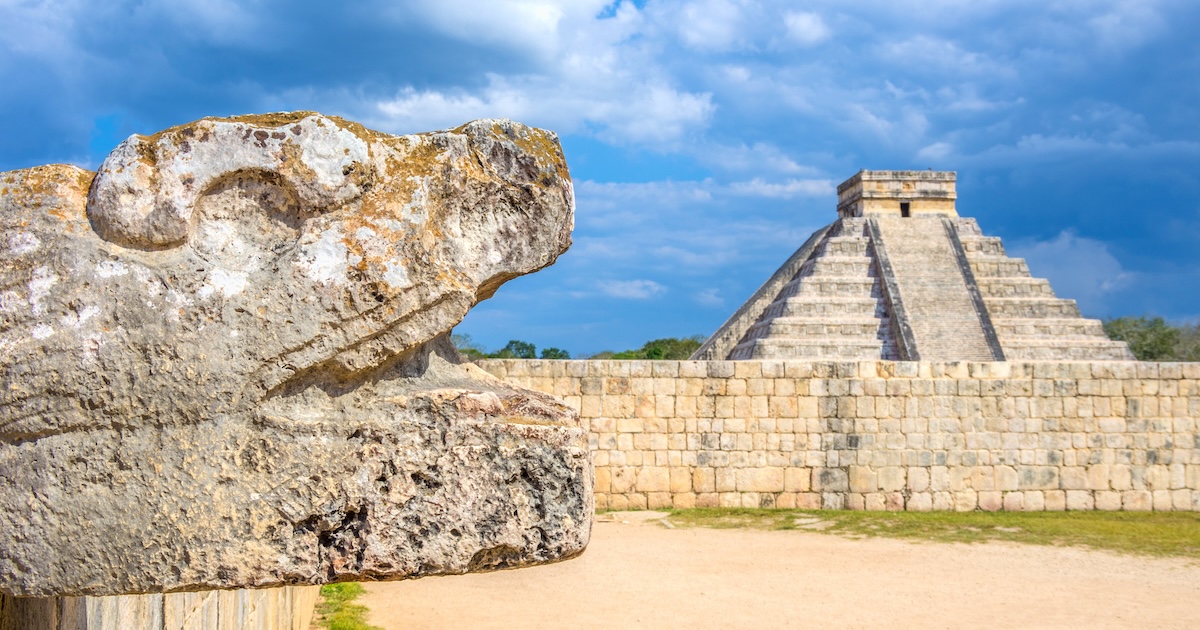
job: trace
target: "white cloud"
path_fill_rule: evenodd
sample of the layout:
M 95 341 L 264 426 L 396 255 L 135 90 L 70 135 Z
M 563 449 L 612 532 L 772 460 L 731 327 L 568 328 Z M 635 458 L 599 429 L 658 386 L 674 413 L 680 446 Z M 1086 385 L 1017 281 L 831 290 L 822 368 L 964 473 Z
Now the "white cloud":
M 883 61 L 894 64 L 899 63 L 911 68 L 944 74 L 951 73 L 960 75 L 982 77 L 992 80 L 998 77 L 1010 77 L 1015 75 L 1015 70 L 1007 63 L 987 54 L 965 50 L 957 43 L 951 40 L 923 34 L 919 34 L 905 40 L 886 43 L 880 47 L 879 56 Z
M 739 195 L 786 199 L 797 197 L 810 197 L 830 195 L 836 191 L 836 184 L 830 179 L 790 179 L 780 182 L 770 182 L 760 178 L 756 178 L 752 180 L 732 183 L 729 188 L 732 192 Z
M 742 171 L 767 172 L 791 174 L 817 174 L 817 169 L 800 165 L 783 151 L 774 145 L 758 141 L 752 145 L 741 144 L 733 145 L 708 144 L 697 145 L 695 153 L 697 159 L 728 171 Z
M 726 302 L 719 294 L 719 290 L 715 288 L 706 288 L 694 294 L 693 299 L 698 303 L 705 306 L 716 307 L 723 306 Z
M 262 15 L 254 12 L 241 3 L 230 0 L 172 0 L 165 2 L 145 2 L 134 11 L 145 15 L 153 21 L 160 16 L 173 25 L 178 33 L 188 36 L 195 36 L 214 43 L 255 43 L 261 41 Z
M 922 140 L 930 125 L 929 120 L 921 108 L 876 101 L 865 100 L 860 102 L 851 102 L 846 105 L 848 120 L 843 123 L 848 131 L 856 135 L 875 138 L 889 146 L 910 146 Z
M 72 0 L 54 0 L 42 2 L 0 2 L 0 54 L 6 48 L 18 54 L 43 57 L 59 57 L 74 51 L 75 47 L 68 34 L 75 25 L 74 16 L 84 13 L 80 2 Z
M 652 274 L 660 283 L 665 278 L 689 278 L 690 287 L 711 285 L 710 278 L 750 264 L 753 268 L 776 266 L 818 226 L 832 220 L 835 202 L 831 186 L 827 198 L 810 197 L 783 198 L 792 193 L 778 190 L 736 191 L 732 185 L 706 180 L 697 182 L 600 183 L 583 181 L 577 185 L 576 241 L 557 266 L 578 269 L 581 278 L 590 278 L 598 268 L 614 276 L 636 277 Z M 747 210 L 747 199 L 754 199 L 753 210 Z M 767 192 L 774 196 L 748 196 L 752 193 L 758 195 Z M 578 283 L 584 287 L 592 282 L 588 280 Z
M 995 146 L 962 158 L 963 162 L 979 165 L 997 165 L 1028 164 L 1032 162 L 1056 162 L 1066 159 L 1123 159 L 1137 161 L 1149 159 L 1184 159 L 1193 160 L 1200 157 L 1200 142 L 1183 140 L 1153 141 L 1133 144 L 1118 140 L 1097 139 L 1083 134 L 1067 135 L 1045 135 L 1037 133 L 1020 137 L 1014 144 Z
M 789 11 L 784 14 L 783 18 L 788 40 L 802 46 L 814 46 L 828 39 L 831 35 L 831 31 L 819 14 L 810 12 L 793 12 Z
M 478 92 L 423 90 L 405 86 L 394 99 L 376 102 L 373 123 L 387 131 L 412 132 L 456 126 L 472 119 L 506 117 L 537 126 L 552 128 L 562 133 L 579 132 L 589 127 L 599 127 L 597 135 L 617 144 L 634 143 L 670 145 L 694 130 L 704 127 L 715 109 L 711 94 L 696 94 L 648 84 L 627 85 L 620 92 L 580 85 L 578 90 L 567 90 L 544 77 L 529 76 L 513 77 L 489 75 L 489 85 Z
M 607 130 L 599 135 L 619 142 L 626 141 L 659 143 L 672 141 L 682 138 L 689 130 L 704 127 L 716 108 L 709 93 L 693 94 L 655 85 L 641 87 L 632 93 L 609 95 L 617 98 L 598 106 L 593 121 L 607 126 Z
M 601 183 L 585 180 L 575 184 L 577 207 L 577 225 L 585 229 L 616 229 L 633 230 L 660 223 L 665 216 L 678 210 L 706 206 L 712 202 L 715 185 L 712 181 L 692 182 L 663 181 L 636 183 Z
M 954 148 L 952 144 L 947 142 L 936 142 L 922 148 L 917 152 L 916 157 L 920 159 L 930 160 L 936 162 L 940 162 L 953 153 Z
M 990 99 L 980 95 L 980 87 L 972 83 L 966 83 L 959 85 L 943 86 L 936 91 L 937 106 L 949 112 L 976 114 L 992 112 L 1015 107 L 1025 104 L 1026 99 L 1022 97 L 1017 97 L 1010 99 Z
M 383 2 L 376 9 L 380 17 L 401 23 L 417 19 L 430 29 L 460 40 L 531 52 L 544 59 L 548 59 L 575 45 L 591 45 L 595 38 L 615 35 L 619 39 L 623 33 L 637 26 L 642 17 L 636 7 L 629 1 L 618 2 L 614 8 L 612 0 L 431 0 L 416 0 L 402 3 Z M 611 8 L 606 19 L 595 19 L 605 8 Z
M 597 286 L 602 293 L 610 297 L 625 299 L 648 299 L 666 292 L 666 287 L 652 280 L 639 279 L 624 281 L 600 281 Z
M 484 98 L 464 92 L 454 94 L 432 91 L 420 92 L 411 87 L 404 87 L 394 99 L 377 103 L 376 107 L 385 117 L 386 122 L 381 122 L 382 126 L 394 128 L 398 126 L 414 131 L 447 128 L 475 119 L 489 117 L 523 119 L 527 111 L 527 101 L 519 92 L 508 90 L 493 90 Z
M 727 50 L 745 45 L 741 28 L 743 16 L 739 3 L 726 0 L 702 0 L 682 5 L 673 20 L 680 39 L 688 46 L 695 49 L 710 50 Z
M 1087 24 L 1101 48 L 1117 51 L 1123 51 L 1140 45 L 1154 38 L 1165 26 L 1164 21 L 1158 10 L 1157 3 L 1149 0 L 1140 0 L 1136 2 L 1128 1 L 1113 2 L 1110 10 L 1087 20 Z
M 1131 286 L 1137 278 L 1135 272 L 1126 271 L 1104 242 L 1076 235 L 1073 230 L 1065 230 L 1049 241 L 1017 242 L 1010 247 L 1010 255 L 1025 258 L 1034 277 L 1048 278 L 1056 294 L 1060 297 L 1076 300 L 1084 312 L 1109 312 L 1105 306 L 1107 298 L 1114 293 Z

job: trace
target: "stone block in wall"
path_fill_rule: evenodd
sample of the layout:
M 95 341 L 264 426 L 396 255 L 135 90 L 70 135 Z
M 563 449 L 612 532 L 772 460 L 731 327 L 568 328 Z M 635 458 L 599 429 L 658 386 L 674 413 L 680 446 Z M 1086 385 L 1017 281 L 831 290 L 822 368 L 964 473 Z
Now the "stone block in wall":
M 1018 466 L 1019 487 L 1023 490 L 1045 490 L 1058 489 L 1060 485 L 1060 472 L 1058 468 L 1050 465 L 1043 465 L 1039 466 Z
M 844 492 L 849 490 L 848 474 L 846 470 L 837 468 L 817 468 L 813 474 L 813 489 L 822 493 L 840 492 Z
M 878 482 L 880 489 L 886 492 L 892 492 L 901 490 L 905 487 L 907 482 L 906 475 L 906 469 L 901 466 L 887 466 L 878 470 Z
M 1003 510 L 1008 511 L 1024 511 L 1025 507 L 1025 493 L 1018 491 L 1003 492 Z
M 1121 493 L 1121 509 L 1128 511 L 1149 511 L 1154 509 L 1154 496 L 1150 491 L 1142 490 L 1129 490 Z
M 998 511 L 1003 508 L 1003 492 L 996 490 L 978 492 L 977 497 L 977 503 L 978 509 L 989 512 Z
M 672 495 L 668 492 L 651 492 L 647 494 L 647 508 L 652 510 L 657 509 L 670 509 L 673 504 L 673 500 Z
M 1095 509 L 1094 497 L 1093 493 L 1087 490 L 1066 490 L 1066 509 L 1073 511 L 1089 511 Z
M 611 490 L 611 474 L 610 469 L 606 466 L 595 466 L 595 491 L 599 494 L 608 494 Z
M 977 491 L 970 489 L 963 489 L 953 493 L 953 509 L 956 511 L 973 511 L 978 505 Z
M 692 471 L 690 467 L 677 466 L 669 467 L 669 485 L 671 493 L 678 493 L 691 492 L 693 488 L 692 485 Z
M 768 493 L 781 492 L 785 490 L 784 477 L 784 470 L 780 468 L 760 467 L 762 468 L 743 468 L 737 470 L 736 479 L 737 490 L 741 492 L 764 492 Z
M 905 509 L 913 511 L 931 511 L 933 508 L 933 495 L 929 492 L 916 492 L 911 495 L 906 503 Z
M 811 488 L 812 471 L 807 468 L 790 467 L 784 468 L 784 488 L 785 492 L 808 492 Z
M 1113 490 L 1101 490 L 1094 493 L 1094 509 L 1104 511 L 1120 511 L 1122 508 L 1122 500 L 1121 493 Z
M 269 630 L 308 630 L 320 589 L 316 586 L 213 591 L 94 597 L 16 598 L 0 595 L 0 628 L 18 630 L 227 630 L 246 628 Z

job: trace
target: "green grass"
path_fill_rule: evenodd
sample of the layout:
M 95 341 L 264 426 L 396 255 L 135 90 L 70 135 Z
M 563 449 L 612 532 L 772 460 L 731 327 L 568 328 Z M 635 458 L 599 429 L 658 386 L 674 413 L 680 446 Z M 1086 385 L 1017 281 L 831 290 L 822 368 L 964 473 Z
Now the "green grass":
M 381 630 L 376 626 L 366 624 L 365 617 L 367 611 L 366 607 L 351 602 L 356 598 L 364 593 L 363 587 L 357 583 L 337 583 L 322 586 L 320 592 L 322 600 L 317 609 L 317 618 L 314 623 L 317 627 L 326 628 L 330 630 Z
M 1200 513 L 1185 512 L 885 512 L 767 509 L 698 508 L 670 511 L 669 522 L 677 527 L 744 528 L 768 530 L 809 530 L 852 537 L 887 537 L 936 542 L 964 542 L 1005 541 L 1038 545 L 1077 546 L 1132 554 L 1200 559 Z

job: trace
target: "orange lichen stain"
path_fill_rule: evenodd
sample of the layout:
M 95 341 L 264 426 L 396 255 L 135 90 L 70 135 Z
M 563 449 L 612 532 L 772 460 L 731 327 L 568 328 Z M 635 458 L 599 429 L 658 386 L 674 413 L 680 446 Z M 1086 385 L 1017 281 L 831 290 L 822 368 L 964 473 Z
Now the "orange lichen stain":
M 406 139 L 388 143 L 394 151 L 386 151 L 385 160 L 387 172 L 386 179 L 371 189 L 363 198 L 357 212 L 349 212 L 342 218 L 343 242 L 348 254 L 360 258 L 354 269 L 364 272 L 374 269 L 384 271 L 396 252 L 394 245 L 411 240 L 407 230 L 388 228 L 388 220 L 400 221 L 404 226 L 409 223 L 402 214 L 404 208 L 411 203 L 423 180 L 433 174 L 438 166 L 437 159 L 441 152 L 429 142 L 417 142 L 415 146 Z M 356 236 L 362 227 L 370 230 L 376 238 L 388 244 L 384 249 L 385 254 L 371 253 Z M 394 296 L 402 287 L 388 287 L 388 293 Z
M 306 165 L 301 158 L 302 156 L 302 150 L 300 146 L 294 143 L 284 143 L 281 151 L 283 155 L 282 163 L 280 169 L 281 174 L 285 175 L 300 181 L 315 181 L 317 177 L 316 172 Z
M 40 209 L 53 218 L 69 224 L 85 220 L 86 196 L 96 173 L 72 165 L 54 164 L 13 171 L 4 178 L 9 185 L 1 192 L 17 206 L 31 214 Z
M 507 139 L 528 155 L 534 158 L 541 170 L 555 172 L 560 179 L 570 181 L 570 176 L 559 141 L 551 138 L 551 133 L 541 129 L 527 127 L 513 128 L 507 131 L 500 123 L 493 123 L 491 130 L 494 135 Z M 543 188 L 548 187 L 550 182 L 539 180 L 537 184 Z
M 419 141 L 414 144 L 406 137 L 389 137 L 385 145 L 393 150 L 385 150 L 384 156 L 386 175 L 383 181 L 379 183 L 364 196 L 359 211 L 346 217 L 343 223 L 346 247 L 356 255 L 364 255 L 357 240 L 349 238 L 362 226 L 371 229 L 380 237 L 392 242 L 398 242 L 408 237 L 405 231 L 386 229 L 386 218 L 405 222 L 399 211 L 411 204 L 424 179 L 435 175 L 439 167 L 438 158 L 442 153 L 429 141 Z
M 555 415 L 526 399 L 522 397 L 513 396 L 501 398 L 502 421 L 509 424 L 541 426 L 570 425 L 569 419 Z
M 244 124 L 253 127 L 272 129 L 291 126 L 309 117 L 320 117 L 331 122 L 337 127 L 348 131 L 368 143 L 373 140 L 392 137 L 387 134 L 369 129 L 358 123 L 335 116 L 324 115 L 314 111 L 297 111 L 242 115 L 227 117 L 208 117 L 168 128 L 153 134 L 136 136 L 145 144 L 141 149 L 142 156 L 148 164 L 154 165 L 155 155 L 146 155 L 146 151 L 165 137 L 175 145 L 197 136 L 197 131 L 201 131 L 198 140 L 203 141 L 207 139 L 206 135 L 208 124 L 221 122 Z M 292 129 L 292 134 L 299 134 L 298 130 Z

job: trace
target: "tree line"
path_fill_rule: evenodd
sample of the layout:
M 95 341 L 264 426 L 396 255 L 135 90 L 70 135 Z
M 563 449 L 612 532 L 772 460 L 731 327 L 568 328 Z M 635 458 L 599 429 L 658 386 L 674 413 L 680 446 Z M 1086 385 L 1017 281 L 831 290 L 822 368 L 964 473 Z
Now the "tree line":
M 1175 325 L 1168 323 L 1161 317 L 1135 317 L 1127 316 L 1103 321 L 1104 331 L 1112 339 L 1126 342 L 1137 359 L 1143 361 L 1176 361 L 1195 362 L 1200 361 L 1200 322 Z
M 1126 342 L 1137 359 L 1143 361 L 1173 361 L 1200 362 L 1200 322 L 1175 325 L 1167 322 L 1162 317 L 1126 316 L 1103 321 L 1104 332 L 1112 339 Z M 644 360 L 687 360 L 706 338 L 701 335 L 681 338 L 664 338 L 648 341 L 639 348 L 620 351 L 607 350 L 578 358 L 593 359 Z M 451 336 L 455 346 L 465 358 L 472 361 L 485 358 L 548 359 L 571 359 L 568 351 L 555 347 L 542 348 L 540 354 L 533 343 L 520 340 L 510 340 L 504 347 L 490 352 L 472 341 L 469 335 L 455 334 Z
M 645 360 L 687 360 L 703 342 L 705 338 L 701 334 L 684 338 L 665 338 L 648 341 L 640 348 L 616 352 L 607 350 L 579 358 L 594 359 Z M 568 351 L 554 347 L 543 348 L 539 354 L 536 347 L 533 343 L 520 340 L 510 340 L 503 348 L 490 352 L 464 334 L 452 334 L 452 340 L 461 355 L 468 360 L 473 361 L 486 358 L 545 359 L 571 359 Z
M 511 340 L 503 347 L 490 353 L 482 346 L 474 342 L 469 335 L 461 334 L 452 334 L 451 338 L 454 345 L 461 355 L 468 360 L 472 361 L 488 358 L 513 359 L 534 359 L 539 358 L 536 346 L 532 343 L 519 340 Z M 571 359 L 568 351 L 554 347 L 542 348 L 540 359 Z

